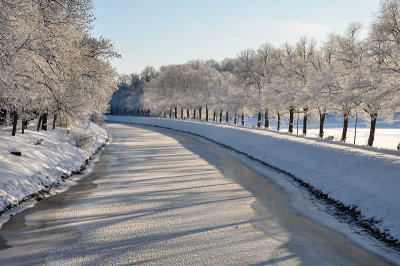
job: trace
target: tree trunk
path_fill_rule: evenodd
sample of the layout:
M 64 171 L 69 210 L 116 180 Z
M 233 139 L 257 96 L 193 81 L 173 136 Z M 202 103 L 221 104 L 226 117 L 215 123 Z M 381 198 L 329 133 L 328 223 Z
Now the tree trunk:
M 181 109 L 181 118 L 183 121 L 184 117 L 184 111 L 182 107 Z
M 242 112 L 241 119 L 241 123 L 243 127 L 245 124 L 244 118 L 244 114 Z
M 42 127 L 41 125 L 42 130 L 43 130 L 47 131 L 47 127 L 48 115 L 48 111 L 47 111 L 43 114 L 42 123 Z
M 188 107 L 187 112 L 187 117 L 185 118 L 190 119 L 190 112 Z
M 344 142 L 346 141 L 347 134 L 348 124 L 348 114 L 344 114 L 344 121 L 342 134 L 341 141 Z
M 40 115 L 39 118 L 37 126 L 37 130 L 39 133 L 40 129 L 42 122 L 43 115 Z
M 269 117 L 268 110 L 269 109 L 266 109 L 265 114 L 265 126 L 264 124 L 265 128 L 267 128 L 268 130 L 269 126 L 269 119 L 268 115 Z
M 307 133 L 307 125 L 308 113 L 307 115 L 308 108 L 304 108 L 303 123 L 303 135 L 306 135 Z
M 235 112 L 234 119 L 234 125 L 237 125 L 237 115 Z
M 206 120 L 208 123 L 209 119 L 209 113 L 208 106 L 206 106 Z
M 289 133 L 293 133 L 293 128 L 294 118 L 294 114 L 295 110 L 292 106 L 289 111 L 290 111 L 289 124 Z
M 226 111 L 226 118 L 225 119 L 226 123 L 229 123 L 229 118 L 228 111 Z
M 258 113 L 257 126 L 259 129 L 261 127 L 262 117 L 260 110 Z
M 57 115 L 56 113 L 53 118 L 53 123 L 52 128 L 55 129 L 56 125 Z
M 16 135 L 17 125 L 18 117 L 18 113 L 19 112 L 15 111 L 13 113 L 13 125 L 12 132 L 12 136 L 15 136 Z
M 214 110 L 213 115 L 213 121 L 216 122 L 217 122 L 216 120 L 217 118 L 216 117 L 216 113 Z
M 279 111 L 277 114 L 278 119 L 277 124 L 277 131 L 280 131 L 280 127 L 281 119 Z
M 147 117 L 150 117 L 150 109 L 148 109 L 147 112 Z
M 196 119 L 196 109 L 194 109 L 193 115 L 193 119 Z
M 21 118 L 21 131 L 23 135 L 25 131 L 25 123 L 24 114 L 24 110 L 22 107 Z
M 199 110 L 199 120 L 202 120 L 202 107 L 200 107 Z
M 373 146 L 375 132 L 376 126 L 376 122 L 378 115 L 377 113 L 370 115 L 371 117 L 370 132 L 368 140 L 368 146 Z
M 174 117 L 177 118 L 178 117 L 177 112 L 177 107 L 174 107 Z
M 172 118 L 172 108 L 170 108 L 169 113 L 169 118 Z
M 356 112 L 355 126 L 354 137 L 354 142 L 353 142 L 355 146 L 356 142 L 357 128 L 357 123 L 358 119 L 357 114 Z
M 7 109 L 3 108 L 2 108 L 0 110 L 0 124 L 4 124 L 6 123 L 7 115 Z
M 319 137 L 322 138 L 323 138 L 324 134 L 324 122 L 326 114 L 325 112 L 321 113 L 320 111 L 320 122 Z
M 221 109 L 220 115 L 219 122 L 222 123 L 222 117 L 223 111 Z

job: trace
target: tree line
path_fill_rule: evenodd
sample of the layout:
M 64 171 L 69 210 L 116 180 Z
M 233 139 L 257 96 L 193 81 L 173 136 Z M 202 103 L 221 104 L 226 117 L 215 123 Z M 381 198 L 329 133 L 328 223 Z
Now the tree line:
M 43 129 L 47 130 L 47 120 L 50 115 L 53 120 L 53 129 L 56 125 L 68 126 L 80 120 L 95 119 L 101 116 L 108 109 L 108 102 L 117 87 L 115 81 L 116 74 L 109 63 L 109 59 L 118 56 L 109 40 L 102 38 L 95 39 L 90 33 L 94 18 L 92 14 L 93 5 L 91 0 L 5 0 L 0 2 L 0 123 L 7 123 L 11 118 L 13 125 L 12 133 L 15 137 L 17 126 L 17 121 L 22 121 L 22 133 L 26 127 L 27 122 L 33 118 L 38 118 L 37 130 Z
M 248 49 L 239 52 L 236 58 L 228 58 L 218 62 L 214 60 L 202 61 L 191 61 L 185 64 L 163 66 L 152 75 L 150 79 L 142 82 L 139 91 L 131 95 L 135 102 L 128 101 L 125 110 L 149 110 L 141 113 L 164 117 L 166 116 L 185 119 L 189 118 L 219 121 L 228 121 L 229 117 L 233 117 L 235 123 L 244 122 L 244 116 L 258 113 L 258 127 L 262 126 L 264 116 L 264 127 L 268 128 L 271 117 L 277 120 L 277 129 L 280 130 L 281 119 L 289 120 L 288 132 L 293 133 L 294 115 L 300 113 L 303 117 L 303 134 L 307 135 L 307 122 L 310 116 L 319 120 L 320 128 L 319 137 L 324 138 L 324 123 L 327 113 L 343 117 L 342 141 L 346 141 L 349 116 L 368 120 L 370 127 L 368 145 L 373 146 L 377 117 L 390 121 L 399 110 L 400 96 L 400 0 L 382 0 L 366 36 L 361 35 L 362 25 L 352 22 L 344 33 L 331 33 L 324 42 L 317 44 L 315 40 L 303 37 L 295 44 L 286 43 L 278 48 L 266 42 L 256 50 Z

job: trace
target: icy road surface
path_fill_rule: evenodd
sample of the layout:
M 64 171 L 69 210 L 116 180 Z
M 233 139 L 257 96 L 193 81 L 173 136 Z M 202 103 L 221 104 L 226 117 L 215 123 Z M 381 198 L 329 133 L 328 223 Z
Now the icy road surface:
M 80 181 L 77 186 L 40 202 L 34 207 L 14 216 L 1 230 L 0 265 L 26 264 L 73 265 L 149 264 L 168 265 L 218 264 L 241 265 L 249 264 L 314 265 L 386 265 L 383 260 L 351 243 L 342 235 L 321 226 L 292 209 L 293 204 L 303 204 L 298 197 L 274 184 L 257 172 L 249 168 L 241 159 L 209 144 L 180 133 L 147 127 L 139 127 L 115 124 L 108 124 L 113 141 L 103 153 L 92 173 Z M 265 170 L 266 175 L 279 175 L 271 171 Z

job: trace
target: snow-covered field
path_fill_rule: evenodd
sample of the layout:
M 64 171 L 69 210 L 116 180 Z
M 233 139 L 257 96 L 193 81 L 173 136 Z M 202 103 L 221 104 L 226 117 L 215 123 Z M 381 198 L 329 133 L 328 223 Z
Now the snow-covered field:
M 400 142 L 400 122 L 397 116 L 395 120 L 390 123 L 378 118 L 377 125 L 373 147 L 397 150 L 397 146 Z M 369 133 L 369 124 L 359 120 L 357 123 L 357 127 L 355 127 L 355 120 L 350 117 L 347 134 L 346 143 L 354 144 L 354 136 L 356 136 L 355 141 L 355 145 L 367 145 Z M 343 119 L 332 116 L 327 116 L 324 127 L 324 137 L 333 136 L 335 141 L 340 141 L 342 132 Z M 307 135 L 308 138 L 319 138 L 319 122 L 310 120 L 308 124 Z M 253 116 L 246 120 L 246 127 L 255 128 L 257 123 L 257 117 Z M 281 124 L 281 132 L 288 132 L 288 121 L 283 120 Z M 277 121 L 270 119 L 270 129 L 276 130 L 277 125 Z M 302 136 L 302 124 L 303 122 L 300 118 L 299 123 L 298 134 Z M 294 130 L 294 134 L 297 134 L 297 126 L 295 121 Z M 233 124 L 233 121 L 229 122 Z
M 107 140 L 108 136 L 105 130 L 93 123 L 88 122 L 75 127 L 69 130 L 51 130 L 38 132 L 33 130 L 28 130 L 22 135 L 19 131 L 15 137 L 11 136 L 11 129 L 2 127 L 0 137 L 0 211 L 17 204 L 31 195 L 61 181 L 62 175 L 68 175 L 74 171 L 78 171 L 88 158 Z M 12 151 L 20 151 L 22 155 L 16 156 L 10 153 Z
M 237 127 L 229 125 L 190 121 L 136 117 L 128 117 L 108 116 L 108 121 L 128 122 L 159 126 L 197 134 L 245 153 L 255 158 L 294 175 L 310 185 L 326 194 L 331 198 L 350 207 L 355 206 L 366 219 L 374 219 L 380 222 L 375 225 L 381 232 L 389 233 L 393 238 L 400 240 L 400 151 L 347 144 L 293 135 L 274 131 Z M 388 143 L 384 137 L 381 143 Z

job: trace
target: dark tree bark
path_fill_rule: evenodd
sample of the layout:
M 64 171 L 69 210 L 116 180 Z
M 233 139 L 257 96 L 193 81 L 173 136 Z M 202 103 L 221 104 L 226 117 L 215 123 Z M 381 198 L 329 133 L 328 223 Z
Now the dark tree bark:
M 279 111 L 277 114 L 278 119 L 277 124 L 277 131 L 280 131 L 280 127 L 281 119 Z
M 229 116 L 228 111 L 226 111 L 226 115 L 225 119 L 226 123 L 229 123 Z
M 13 114 L 13 125 L 12 132 L 12 136 L 15 136 L 16 135 L 17 127 L 18 116 L 18 112 L 14 111 Z
M 177 107 L 174 107 L 174 118 L 177 118 L 178 117 L 177 112 Z
M 221 109 L 220 115 L 219 122 L 222 123 L 222 117 L 223 111 Z
M 324 123 L 326 115 L 326 114 L 324 111 L 323 113 L 321 112 L 319 113 L 320 117 L 320 122 L 319 137 L 322 138 L 323 138 L 324 134 Z
M 172 118 L 172 108 L 170 108 L 169 113 L 169 118 Z
M 356 142 L 357 130 L 357 125 L 358 119 L 357 112 L 356 114 L 355 124 L 354 139 L 353 143 L 355 146 Z
M 234 125 L 237 125 L 237 115 L 235 112 L 234 119 Z
M 21 121 L 22 119 L 21 124 L 21 131 L 23 135 L 25 131 L 25 124 L 24 113 L 24 109 L 22 109 L 21 119 L 22 117 Z
M 2 108 L 0 110 L 0 124 L 4 124 L 6 123 L 7 113 L 7 109 L 3 108 Z
M 53 118 L 53 123 L 52 128 L 55 129 L 56 125 L 57 115 L 56 113 Z
M 202 107 L 200 107 L 199 110 L 199 120 L 202 120 Z
M 269 128 L 269 116 L 268 109 L 266 109 L 265 114 L 265 125 L 264 123 L 265 128 Z
M 190 112 L 188 107 L 187 112 L 187 119 L 190 119 Z
M 213 115 L 213 121 L 216 122 L 217 122 L 216 120 L 217 118 L 216 117 L 216 113 L 214 110 Z
M 196 109 L 194 109 L 193 118 L 194 119 L 196 119 Z
M 242 112 L 241 119 L 241 123 L 243 127 L 245 124 L 244 118 L 244 114 Z
M 308 108 L 304 108 L 303 123 L 303 135 L 306 135 L 307 133 L 307 123 L 308 115 L 307 111 L 308 113 Z
M 208 106 L 206 106 L 206 121 L 209 121 L 209 113 Z
M 150 109 L 148 109 L 147 112 L 147 117 L 150 117 Z
M 294 114 L 295 110 L 292 106 L 289 111 L 290 111 L 289 124 L 289 133 L 293 133 L 293 128 L 294 118 Z
M 184 117 L 184 111 L 182 107 L 181 109 L 181 118 L 183 121 Z
M 39 118 L 37 126 L 37 131 L 39 132 L 41 127 L 43 115 L 40 115 Z
M 369 115 L 371 116 L 370 131 L 370 132 L 368 140 L 368 146 L 373 146 L 375 132 L 377 119 L 378 115 L 376 112 L 375 114 Z
M 42 123 L 42 127 L 41 125 L 42 130 L 48 131 L 47 130 L 47 125 L 48 117 L 48 113 L 47 111 L 43 114 Z
M 257 127 L 260 128 L 261 127 L 262 119 L 262 115 L 260 111 L 258 112 Z
M 345 114 L 344 117 L 343 129 L 341 139 L 342 142 L 345 142 L 347 137 L 348 121 L 348 114 Z

